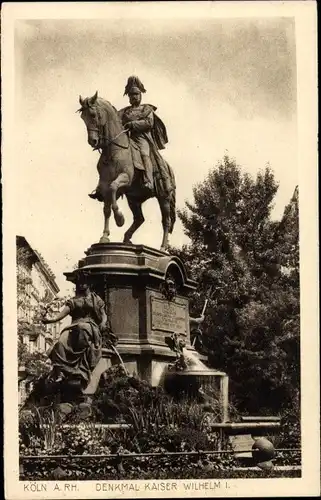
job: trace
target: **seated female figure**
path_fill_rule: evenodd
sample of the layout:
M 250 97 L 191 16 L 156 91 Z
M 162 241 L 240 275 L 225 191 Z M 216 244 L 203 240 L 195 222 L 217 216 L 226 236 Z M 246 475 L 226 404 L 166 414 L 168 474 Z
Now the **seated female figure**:
M 48 355 L 52 362 L 53 366 L 53 371 L 50 377 L 54 382 L 59 382 L 65 379 L 77 379 L 84 388 L 89 382 L 91 374 L 101 357 L 102 353 L 102 332 L 107 328 L 107 318 L 104 301 L 95 293 L 91 291 L 88 285 L 84 279 L 78 286 L 79 291 L 75 297 L 67 301 L 64 308 L 55 318 L 43 318 L 43 324 L 55 323 L 70 315 L 72 320 L 70 325 L 66 326 L 62 331 L 59 339 L 54 345 Z

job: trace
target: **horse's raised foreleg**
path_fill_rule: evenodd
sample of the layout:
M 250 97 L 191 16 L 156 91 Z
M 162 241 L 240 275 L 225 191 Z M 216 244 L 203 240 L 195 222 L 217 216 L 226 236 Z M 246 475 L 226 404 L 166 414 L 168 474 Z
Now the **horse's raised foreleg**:
M 131 238 L 137 229 L 142 225 L 144 221 L 144 217 L 142 212 L 141 201 L 131 198 L 127 198 L 129 207 L 132 212 L 133 216 L 133 223 L 125 233 L 123 241 L 125 243 L 131 243 Z
M 109 228 L 109 224 L 111 213 L 111 199 L 109 199 L 104 201 L 104 229 L 102 237 L 100 239 L 100 243 L 107 243 L 110 241 L 109 238 L 110 232 Z
M 125 221 L 124 217 L 122 213 L 119 209 L 117 202 L 117 192 L 119 188 L 124 187 L 129 185 L 129 178 L 127 174 L 126 173 L 122 173 L 118 175 L 118 177 L 111 183 L 110 187 L 111 193 L 111 207 L 113 211 L 116 223 L 118 227 L 124 226 L 123 225 Z
M 159 202 L 162 218 L 163 233 L 163 237 L 161 246 L 160 250 L 162 251 L 166 251 L 168 247 L 168 241 L 169 231 L 171 224 L 170 203 L 169 199 L 159 199 Z

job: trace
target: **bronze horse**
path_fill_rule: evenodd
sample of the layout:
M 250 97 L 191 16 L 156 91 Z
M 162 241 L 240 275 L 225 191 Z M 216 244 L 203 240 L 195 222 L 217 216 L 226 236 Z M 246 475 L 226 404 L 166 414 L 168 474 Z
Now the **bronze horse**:
M 163 237 L 160 250 L 166 251 L 168 244 L 168 235 L 173 231 L 176 215 L 175 207 L 176 201 L 176 190 L 174 174 L 170 166 L 162 159 L 163 171 L 158 173 L 154 163 L 154 191 L 146 191 L 142 181 L 142 172 L 135 168 L 131 141 L 127 132 L 123 127 L 117 111 L 109 102 L 99 97 L 97 91 L 94 96 L 84 99 L 79 97 L 81 117 L 86 124 L 88 136 L 88 143 L 96 150 L 101 152 L 97 167 L 99 175 L 99 182 L 97 190 L 104 205 L 104 228 L 100 243 L 109 242 L 109 221 L 112 210 L 118 227 L 123 226 L 125 221 L 124 217 L 118 206 L 117 201 L 120 196 L 125 195 L 133 215 L 133 224 L 125 231 L 123 243 L 131 243 L 132 234 L 144 223 L 144 217 L 142 211 L 142 203 L 151 197 L 156 197 L 160 207 L 162 217 Z

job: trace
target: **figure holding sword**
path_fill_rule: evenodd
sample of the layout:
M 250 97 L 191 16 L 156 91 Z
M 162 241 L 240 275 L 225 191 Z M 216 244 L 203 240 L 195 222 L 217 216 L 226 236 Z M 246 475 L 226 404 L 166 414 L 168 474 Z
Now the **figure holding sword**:
M 193 348 L 194 347 L 197 341 L 198 346 L 196 347 L 201 348 L 203 344 L 201 339 L 202 335 L 202 330 L 201 332 L 200 326 L 204 321 L 205 317 L 205 313 L 207 306 L 208 302 L 208 298 L 206 298 L 202 311 L 201 315 L 199 317 L 195 318 L 191 317 L 189 318 L 192 344 Z

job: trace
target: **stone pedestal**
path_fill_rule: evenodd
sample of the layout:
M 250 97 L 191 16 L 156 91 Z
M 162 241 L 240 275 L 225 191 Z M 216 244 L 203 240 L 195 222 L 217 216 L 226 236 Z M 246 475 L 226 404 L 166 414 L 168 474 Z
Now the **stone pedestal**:
M 176 332 L 184 339 L 188 350 L 195 351 L 190 342 L 189 311 L 189 295 L 195 288 L 196 283 L 188 278 L 183 263 L 176 257 L 143 245 L 128 245 L 120 243 L 93 244 L 85 254 L 85 258 L 79 261 L 78 269 L 65 274 L 68 280 L 77 284 L 79 272 L 85 271 L 89 273 L 93 289 L 104 299 L 112 331 L 118 338 L 117 348 L 129 373 L 156 385 L 161 384 L 168 364 L 175 360 L 175 355 L 166 344 L 165 338 Z M 100 376 L 112 363 L 119 362 L 110 351 L 105 351 L 104 356 L 93 374 L 92 382 L 87 389 L 89 393 L 95 389 L 94 379 L 98 382 Z

